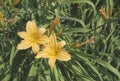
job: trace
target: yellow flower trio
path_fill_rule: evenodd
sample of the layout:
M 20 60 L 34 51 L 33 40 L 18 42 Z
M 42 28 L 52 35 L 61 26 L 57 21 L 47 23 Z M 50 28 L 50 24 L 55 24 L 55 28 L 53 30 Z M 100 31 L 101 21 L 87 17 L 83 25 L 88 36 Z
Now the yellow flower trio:
M 26 31 L 18 32 L 18 34 L 23 40 L 18 44 L 17 49 L 22 50 L 29 49 L 27 48 L 32 48 L 33 53 L 36 54 L 35 58 L 46 58 L 50 59 L 48 61 L 49 66 L 52 68 L 54 68 L 56 60 L 65 61 L 67 61 L 71 59 L 71 55 L 65 50 L 63 48 L 65 45 L 66 44 L 65 41 L 63 41 L 57 42 L 56 36 L 57 35 L 53 34 L 49 37 L 43 33 L 47 32 L 46 31 L 46 29 L 44 28 L 38 28 L 35 22 L 33 21 L 28 21 L 26 25 Z M 43 44 L 43 47 L 41 51 L 40 50 L 40 46 L 42 46 Z

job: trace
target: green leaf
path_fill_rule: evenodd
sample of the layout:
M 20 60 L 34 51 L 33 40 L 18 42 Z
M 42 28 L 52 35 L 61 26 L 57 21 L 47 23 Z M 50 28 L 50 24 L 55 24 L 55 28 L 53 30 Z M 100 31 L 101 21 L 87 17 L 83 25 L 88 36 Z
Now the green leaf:
M 65 31 L 63 32 L 68 33 L 78 33 L 78 32 L 82 33 L 86 33 L 91 30 L 83 28 L 74 28 L 70 27 L 72 28 Z
M 113 66 L 102 60 L 97 59 L 96 62 L 106 68 L 112 72 L 117 76 L 118 76 L 119 80 L 120 78 L 120 72 L 115 68 Z
M 99 81 L 103 81 L 99 71 L 97 69 L 88 59 L 88 58 L 82 55 L 77 54 L 77 56 L 80 58 L 78 59 L 82 59 L 82 62 L 83 60 L 85 64 L 89 66 L 89 69 L 90 67 L 92 71 L 95 72 L 95 75 L 96 73 L 99 78 L 101 80 Z
M 81 20 L 77 18 L 71 17 L 61 17 L 61 19 L 65 19 L 74 21 L 78 22 L 83 26 L 81 27 L 86 27 L 84 22 Z
M 94 11 L 94 16 L 96 13 L 95 5 L 89 0 L 70 0 L 63 3 L 64 4 L 76 3 L 86 3 L 92 6 L 92 7 Z
M 10 75 L 8 73 L 3 79 L 2 81 L 9 81 L 10 77 Z
M 35 77 L 37 73 L 37 69 L 38 67 L 34 65 L 32 65 L 29 72 L 28 77 Z

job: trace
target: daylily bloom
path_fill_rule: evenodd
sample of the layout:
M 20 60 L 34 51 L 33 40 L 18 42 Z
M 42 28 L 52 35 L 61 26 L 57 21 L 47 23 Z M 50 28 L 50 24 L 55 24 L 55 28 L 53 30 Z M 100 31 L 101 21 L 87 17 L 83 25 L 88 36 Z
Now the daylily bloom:
M 49 41 L 47 36 L 42 34 L 46 33 L 44 32 L 46 31 L 45 28 L 40 28 L 38 29 L 35 22 L 33 21 L 28 21 L 26 25 L 26 31 L 18 32 L 18 34 L 21 38 L 25 39 L 23 40 L 18 44 L 17 49 L 24 50 L 29 48 L 32 47 L 33 53 L 37 54 L 35 53 L 39 52 L 39 45 L 44 44 L 45 44 Z
M 65 41 L 61 41 L 57 43 L 56 36 L 54 35 L 56 34 L 50 36 L 50 42 L 47 44 L 46 45 L 44 49 L 42 50 L 44 51 L 40 51 L 35 57 L 36 58 L 49 58 L 48 63 L 51 68 L 53 68 L 55 64 L 56 60 L 65 61 L 67 61 L 71 59 L 71 56 L 66 50 L 62 49 L 65 45 L 66 44 Z

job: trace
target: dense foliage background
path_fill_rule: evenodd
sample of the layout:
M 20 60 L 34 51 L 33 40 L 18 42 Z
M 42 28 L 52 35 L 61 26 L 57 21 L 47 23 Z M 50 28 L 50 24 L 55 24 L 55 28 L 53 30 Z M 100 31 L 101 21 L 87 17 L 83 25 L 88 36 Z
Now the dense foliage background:
M 0 11 L 1 11 L 3 15 L 4 21 L 0 21 L 0 81 L 120 81 L 120 25 L 120 1 L 118 0 L 0 0 Z M 71 60 L 67 62 L 63 62 L 57 61 L 56 66 L 54 69 L 50 69 L 49 65 L 48 67 L 47 59 L 40 59 L 38 60 L 33 57 L 36 56 L 32 53 L 30 49 L 20 51 L 16 49 L 17 44 L 22 40 L 18 37 L 17 32 L 25 30 L 26 22 L 30 20 L 32 20 L 36 21 L 36 22 L 39 27 L 43 27 L 48 28 L 55 18 L 56 17 L 60 17 L 60 22 L 56 25 L 55 29 L 55 33 L 62 31 L 61 35 L 59 35 L 58 40 L 64 40 L 67 42 L 67 46 L 65 46 L 65 49 L 71 54 L 72 58 Z M 81 43 L 87 40 L 94 35 L 94 43 L 89 43 L 80 47 L 76 47 L 76 43 Z M 104 16 L 98 11 L 102 8 L 103 8 L 105 12 L 105 14 L 109 17 L 106 19 L 104 19 Z

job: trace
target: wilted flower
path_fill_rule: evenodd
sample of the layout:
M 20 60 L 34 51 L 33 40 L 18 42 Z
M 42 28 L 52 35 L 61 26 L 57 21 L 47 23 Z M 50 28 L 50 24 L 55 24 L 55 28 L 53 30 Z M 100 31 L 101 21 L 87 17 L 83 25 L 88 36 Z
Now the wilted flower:
M 78 41 L 75 46 L 78 47 L 80 47 L 89 43 L 94 43 L 94 36 L 90 38 L 84 42 L 83 42 L 80 44 L 78 44 Z

